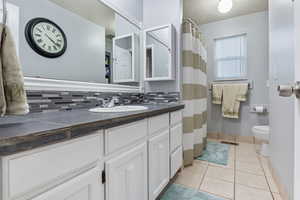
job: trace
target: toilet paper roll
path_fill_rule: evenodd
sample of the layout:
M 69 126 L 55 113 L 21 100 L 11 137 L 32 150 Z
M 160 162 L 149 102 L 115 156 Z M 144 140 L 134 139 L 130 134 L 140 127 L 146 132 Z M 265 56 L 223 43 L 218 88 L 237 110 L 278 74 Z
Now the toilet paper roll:
M 264 113 L 264 106 L 257 106 L 254 108 L 255 112 L 260 113 Z

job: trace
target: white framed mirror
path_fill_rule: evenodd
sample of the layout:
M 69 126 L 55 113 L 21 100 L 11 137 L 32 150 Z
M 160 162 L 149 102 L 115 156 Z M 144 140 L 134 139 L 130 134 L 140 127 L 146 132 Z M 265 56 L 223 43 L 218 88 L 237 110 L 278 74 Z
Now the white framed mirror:
M 161 26 L 148 29 L 144 31 L 144 77 L 145 81 L 155 81 L 174 80 L 175 78 L 175 30 L 172 24 Z
M 68 90 L 72 90 L 71 84 L 76 91 L 81 84 L 83 90 L 88 90 L 92 83 L 94 91 L 104 91 L 104 88 L 114 88 L 114 92 L 118 87 L 121 91 L 129 89 L 136 91 L 140 91 L 140 79 L 139 69 L 131 69 L 127 74 L 135 74 L 128 78 L 129 82 L 123 81 L 118 81 L 114 82 L 113 73 L 113 39 L 126 35 L 132 35 L 134 44 L 134 61 L 135 66 L 141 66 L 140 57 L 142 50 L 138 41 L 143 32 L 140 25 L 140 14 L 128 9 L 128 7 L 135 7 L 134 2 L 128 1 L 122 1 L 122 5 L 116 7 L 106 1 L 98 0 L 45 0 L 41 1 L 29 0 L 25 2 L 16 0 L 7 0 L 7 4 L 15 6 L 18 9 L 12 9 L 9 5 L 8 16 L 8 21 L 14 21 L 13 26 L 11 27 L 17 46 L 23 73 L 25 77 L 25 82 L 27 90 L 34 90 L 38 85 L 39 90 L 58 89 L 64 89 L 59 87 L 69 82 Z M 57 57 L 48 57 L 43 55 L 36 51 L 28 41 L 27 35 L 33 36 L 34 34 L 27 33 L 26 28 L 30 21 L 35 20 L 39 18 L 50 21 L 62 30 L 67 41 L 64 53 Z M 51 38 L 36 38 L 36 41 L 46 48 L 44 49 L 54 51 L 58 42 L 54 42 L 57 36 L 52 31 L 57 31 L 58 29 L 52 28 L 48 34 Z M 140 5 L 136 5 L 137 10 L 141 10 Z

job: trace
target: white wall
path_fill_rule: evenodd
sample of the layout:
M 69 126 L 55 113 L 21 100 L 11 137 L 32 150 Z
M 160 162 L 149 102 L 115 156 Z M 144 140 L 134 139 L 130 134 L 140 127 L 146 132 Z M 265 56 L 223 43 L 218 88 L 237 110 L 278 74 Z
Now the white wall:
M 115 20 L 114 24 L 115 28 L 115 36 L 119 36 L 126 35 L 130 34 L 135 33 L 138 35 L 140 34 L 140 29 L 136 26 L 127 21 L 126 19 L 118 14 L 115 14 Z
M 126 15 L 126 17 L 128 17 L 132 18 L 138 22 L 142 22 L 143 18 L 143 0 L 98 0 L 107 4 L 111 7 L 118 10 L 118 11 L 122 13 L 122 15 Z
M 247 102 L 241 104 L 241 111 L 239 120 L 226 119 L 221 116 L 221 106 L 208 103 L 208 132 L 219 132 L 247 136 L 252 135 L 251 130 L 252 126 L 257 125 L 268 124 L 268 117 L 250 113 L 250 106 L 254 104 L 269 104 L 268 97 L 268 89 L 266 85 L 266 82 L 268 78 L 268 12 L 261 12 L 248 15 L 242 16 L 207 24 L 201 26 L 201 32 L 203 32 L 208 53 L 208 82 L 211 83 L 214 79 L 214 39 L 218 38 L 247 33 L 248 69 L 248 79 L 254 81 L 254 88 L 250 92 L 249 98 Z M 211 96 L 208 92 L 208 102 L 211 102 Z
M 20 7 L 20 15 L 19 52 L 22 65 L 25 76 L 38 76 L 58 79 L 84 81 L 104 83 L 105 81 L 105 69 L 104 65 L 105 51 L 105 32 L 104 28 L 88 21 L 46 0 L 10 0 L 8 1 Z M 61 57 L 53 59 L 46 58 L 39 55 L 32 50 L 26 41 L 24 33 L 25 27 L 28 21 L 36 17 L 45 17 L 57 23 L 64 31 L 67 37 L 68 43 L 68 47 L 66 53 Z
M 173 24 L 176 30 L 176 63 L 174 67 L 176 68 L 176 81 L 169 81 L 145 82 L 145 92 L 161 91 L 168 92 L 180 91 L 181 85 L 180 81 L 181 81 L 180 69 L 181 65 L 181 34 L 182 12 L 182 0 L 143 0 L 143 25 L 145 29 L 158 26 L 169 24 Z

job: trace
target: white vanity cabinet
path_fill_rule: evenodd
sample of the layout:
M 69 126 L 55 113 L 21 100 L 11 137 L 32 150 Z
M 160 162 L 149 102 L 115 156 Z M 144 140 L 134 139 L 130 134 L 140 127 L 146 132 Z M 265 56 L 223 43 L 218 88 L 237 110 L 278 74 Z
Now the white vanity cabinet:
M 0 200 L 155 200 L 165 188 L 170 180 L 182 166 L 182 116 L 181 111 L 174 112 L 163 114 L 103 130 L 96 131 L 87 136 L 23 152 L 0 158 L 1 163 L 0 168 Z

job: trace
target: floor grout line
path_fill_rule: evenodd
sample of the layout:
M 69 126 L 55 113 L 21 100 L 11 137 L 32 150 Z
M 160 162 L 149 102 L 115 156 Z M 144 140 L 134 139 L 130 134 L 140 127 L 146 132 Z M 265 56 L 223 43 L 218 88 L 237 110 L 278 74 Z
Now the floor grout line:
M 264 173 L 264 176 L 268 185 L 269 191 L 270 192 L 273 199 L 274 200 L 275 200 L 275 198 L 271 190 L 271 188 L 270 184 L 268 180 L 268 178 L 265 171 L 261 158 L 262 157 L 258 157 L 260 164 Z
M 200 182 L 200 184 L 198 188 L 199 192 L 201 187 L 201 186 L 207 173 L 209 165 L 209 162 L 206 166 L 206 169 Z
M 237 170 L 236 161 L 236 156 L 237 148 L 235 145 L 234 150 L 234 188 L 233 192 L 234 192 L 233 196 L 233 200 L 237 199 L 236 198 L 236 174 Z
M 219 197 L 223 199 L 224 197 L 224 200 L 232 200 L 229 198 L 225 197 L 221 195 L 218 195 L 208 191 L 204 190 L 200 190 L 200 191 L 213 195 L 211 196 Z

